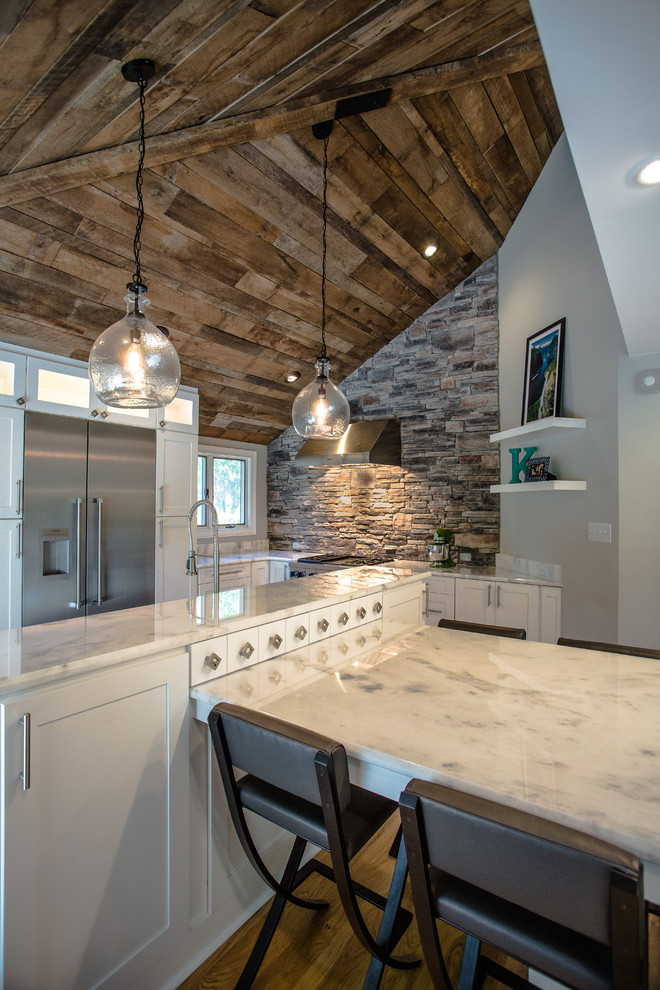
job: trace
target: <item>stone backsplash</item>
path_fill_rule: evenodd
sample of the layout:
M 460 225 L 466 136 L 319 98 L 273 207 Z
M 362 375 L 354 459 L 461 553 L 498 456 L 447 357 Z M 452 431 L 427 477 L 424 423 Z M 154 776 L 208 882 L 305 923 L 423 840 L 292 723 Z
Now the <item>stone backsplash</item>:
M 304 440 L 290 427 L 268 447 L 268 533 L 271 549 L 328 552 L 395 552 L 398 557 L 425 557 L 434 530 L 442 526 L 454 531 L 456 545 L 471 554 L 473 563 L 493 564 L 499 536 L 499 495 L 489 493 L 489 484 L 499 483 L 499 448 L 487 439 L 499 426 L 498 373 L 497 260 L 496 255 L 343 381 L 341 386 L 351 404 L 351 420 L 397 418 L 401 423 L 402 467 L 377 467 L 313 469 L 298 467 L 294 459 Z

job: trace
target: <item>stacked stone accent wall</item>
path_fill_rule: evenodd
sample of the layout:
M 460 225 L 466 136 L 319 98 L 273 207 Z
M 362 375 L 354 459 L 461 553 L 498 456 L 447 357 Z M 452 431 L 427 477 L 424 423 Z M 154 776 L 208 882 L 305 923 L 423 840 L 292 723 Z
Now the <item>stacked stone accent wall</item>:
M 400 420 L 402 440 L 402 467 L 377 467 L 313 469 L 297 467 L 295 457 L 303 442 L 292 426 L 268 446 L 268 531 L 271 549 L 353 553 L 390 551 L 407 558 L 425 557 L 434 530 L 442 526 L 454 531 L 456 545 L 470 552 L 475 563 L 493 563 L 499 535 L 499 496 L 489 493 L 489 484 L 499 483 L 499 448 L 487 439 L 499 425 L 498 370 L 497 258 L 493 257 L 340 384 L 351 404 L 351 420 L 393 418 Z

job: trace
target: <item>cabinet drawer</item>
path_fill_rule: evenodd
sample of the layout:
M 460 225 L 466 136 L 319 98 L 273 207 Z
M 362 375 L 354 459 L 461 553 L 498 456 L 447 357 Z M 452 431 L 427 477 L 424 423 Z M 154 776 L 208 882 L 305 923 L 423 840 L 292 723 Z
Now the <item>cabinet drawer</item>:
M 191 645 L 190 664 L 191 684 L 194 685 L 202 683 L 207 680 L 221 676 L 228 673 L 227 636 L 223 635 L 201 643 Z
M 367 611 L 367 616 L 366 621 L 369 622 L 381 618 L 383 613 L 382 593 L 378 593 L 367 596 L 363 601 L 363 603 Z
M 251 582 L 251 566 L 249 563 L 245 565 L 223 566 L 219 567 L 219 586 L 221 590 L 225 590 L 235 588 L 241 586 L 249 586 Z
M 231 673 L 245 668 L 257 663 L 259 659 L 258 640 L 258 628 L 252 628 L 228 634 L 227 641 L 228 672 Z
M 352 613 L 354 604 L 350 601 L 335 605 L 330 607 L 330 616 L 332 635 L 348 631 L 354 624 Z
M 438 613 L 438 619 L 443 618 L 450 619 L 454 619 L 454 610 L 455 604 L 454 595 L 441 595 L 437 594 L 432 596 L 429 594 L 427 602 L 427 612 Z
M 428 590 L 429 594 L 447 594 L 454 595 L 455 587 L 455 579 L 436 573 L 431 573 L 428 578 Z
M 310 643 L 319 642 L 333 635 L 332 620 L 332 608 L 327 606 L 313 611 L 309 614 L 309 639 Z
M 285 619 L 285 636 L 286 652 L 296 651 L 307 645 L 309 641 L 309 613 L 302 613 Z
M 262 660 L 278 656 L 286 652 L 286 620 L 283 618 L 277 621 L 261 625 L 258 629 L 258 647 L 259 655 Z

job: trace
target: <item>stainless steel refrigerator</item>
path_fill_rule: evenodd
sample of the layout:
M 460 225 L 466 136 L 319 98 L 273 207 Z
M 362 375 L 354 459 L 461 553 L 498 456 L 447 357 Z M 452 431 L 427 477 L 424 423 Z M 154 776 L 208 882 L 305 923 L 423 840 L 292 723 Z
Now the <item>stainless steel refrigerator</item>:
M 155 493 L 156 431 L 129 426 L 29 412 L 25 416 L 23 607 L 23 625 L 29 625 L 154 603 Z

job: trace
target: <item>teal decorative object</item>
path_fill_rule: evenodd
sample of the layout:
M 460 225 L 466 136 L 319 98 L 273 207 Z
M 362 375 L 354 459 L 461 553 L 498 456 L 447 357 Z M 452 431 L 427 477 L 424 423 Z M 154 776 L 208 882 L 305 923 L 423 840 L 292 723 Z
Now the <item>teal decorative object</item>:
M 509 451 L 512 457 L 512 474 L 510 484 L 521 483 L 520 475 L 522 472 L 524 481 L 527 462 L 537 449 L 536 447 L 525 447 L 525 456 L 520 460 L 521 448 L 510 448 Z

